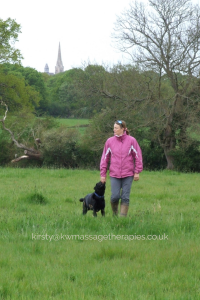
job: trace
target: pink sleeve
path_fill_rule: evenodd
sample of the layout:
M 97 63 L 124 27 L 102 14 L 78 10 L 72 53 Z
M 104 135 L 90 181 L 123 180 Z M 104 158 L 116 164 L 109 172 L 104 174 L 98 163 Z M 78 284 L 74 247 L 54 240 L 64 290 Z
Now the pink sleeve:
M 108 145 L 108 140 L 105 144 L 101 159 L 100 166 L 100 176 L 102 177 L 106 177 L 107 170 L 109 159 L 110 161 L 111 151 L 111 150 Z
M 134 154 L 135 164 L 135 168 L 134 172 L 137 173 L 138 173 L 142 172 L 143 168 L 143 164 L 142 153 L 141 149 L 137 141 L 135 139 L 134 147 L 136 151 L 134 151 L 134 152 L 133 156 Z

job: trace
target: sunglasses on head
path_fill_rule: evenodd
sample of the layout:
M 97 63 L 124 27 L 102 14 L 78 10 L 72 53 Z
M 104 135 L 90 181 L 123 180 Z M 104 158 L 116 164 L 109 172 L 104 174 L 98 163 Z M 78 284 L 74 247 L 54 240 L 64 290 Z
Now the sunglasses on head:
M 120 124 L 122 124 L 122 121 L 120 120 L 115 121 Z

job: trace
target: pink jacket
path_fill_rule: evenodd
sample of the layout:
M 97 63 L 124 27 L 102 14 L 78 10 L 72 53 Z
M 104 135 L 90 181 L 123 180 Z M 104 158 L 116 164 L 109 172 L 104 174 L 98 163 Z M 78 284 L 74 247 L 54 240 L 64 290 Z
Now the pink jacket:
M 124 133 L 121 137 L 114 136 L 110 138 L 106 141 L 105 145 L 101 159 L 100 166 L 100 171 L 101 177 L 106 177 L 108 163 L 110 160 L 110 176 L 117 178 L 122 178 L 130 176 L 134 176 L 134 173 L 140 173 L 143 169 L 142 157 L 142 153 L 138 143 L 135 138 Z

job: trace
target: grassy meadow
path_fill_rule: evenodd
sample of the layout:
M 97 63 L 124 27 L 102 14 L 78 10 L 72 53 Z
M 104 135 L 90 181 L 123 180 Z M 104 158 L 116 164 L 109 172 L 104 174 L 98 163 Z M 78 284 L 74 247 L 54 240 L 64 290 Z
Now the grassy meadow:
M 84 134 L 85 130 L 85 129 L 89 124 L 89 119 L 68 119 L 60 118 L 56 118 L 56 119 L 60 125 L 65 126 L 69 128 L 78 128 L 80 133 L 80 134 Z
M 79 126 L 88 125 L 89 123 L 89 119 L 75 119 L 71 118 L 73 119 L 56 118 L 56 119 L 59 123 L 68 127 L 75 126 Z
M 40 169 L 0 168 L 0 299 L 35 299 L 87 299 L 91 300 L 110 299 L 121 300 L 125 299 L 146 300 L 160 299 L 165 300 L 195 300 L 200 299 L 200 261 L 199 257 L 200 249 L 200 220 L 199 216 L 200 204 L 200 174 L 185 174 L 171 171 L 155 172 L 142 171 L 139 182 L 133 182 L 128 218 L 113 217 L 110 206 L 110 182 L 108 177 L 106 189 L 106 217 L 102 218 L 99 211 L 97 219 L 93 217 L 90 210 L 86 216 L 82 216 L 82 204 L 78 199 L 93 191 L 93 187 L 99 180 L 99 172 L 86 170 Z

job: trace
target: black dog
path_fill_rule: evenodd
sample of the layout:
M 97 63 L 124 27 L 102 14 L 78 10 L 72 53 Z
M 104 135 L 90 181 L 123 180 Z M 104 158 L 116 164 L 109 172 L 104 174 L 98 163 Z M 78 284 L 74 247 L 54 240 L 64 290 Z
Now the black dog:
M 105 204 L 104 194 L 105 192 L 105 183 L 99 182 L 98 182 L 94 188 L 95 192 L 94 193 L 88 194 L 84 197 L 86 198 L 82 198 L 78 201 L 83 202 L 83 215 L 85 215 L 86 214 L 88 210 L 93 210 L 93 216 L 96 217 L 97 217 L 97 213 L 100 209 L 101 211 L 102 216 L 105 216 L 105 210 L 104 212 Z

